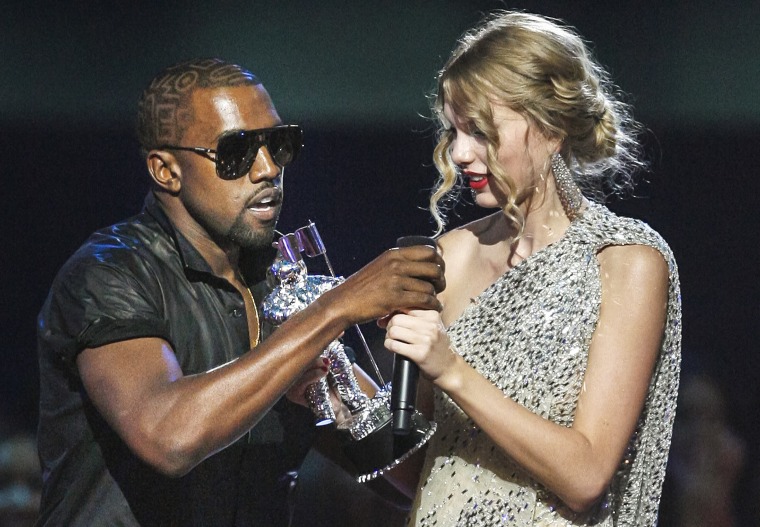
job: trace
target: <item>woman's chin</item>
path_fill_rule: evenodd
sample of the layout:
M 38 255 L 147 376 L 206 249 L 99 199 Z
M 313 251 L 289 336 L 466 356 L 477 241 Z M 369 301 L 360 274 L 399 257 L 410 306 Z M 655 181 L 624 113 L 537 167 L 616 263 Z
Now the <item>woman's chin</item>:
M 475 197 L 475 204 L 479 207 L 487 209 L 501 208 L 502 206 L 496 199 L 493 195 L 489 193 L 488 194 L 480 194 Z

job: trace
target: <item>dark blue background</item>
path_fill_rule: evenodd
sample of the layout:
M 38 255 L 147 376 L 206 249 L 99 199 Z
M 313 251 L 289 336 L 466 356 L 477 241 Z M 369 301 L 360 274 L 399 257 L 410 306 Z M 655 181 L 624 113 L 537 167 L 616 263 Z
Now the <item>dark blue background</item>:
M 394 8 L 366 7 L 352 16 L 350 3 L 271 2 L 103 3 L 62 1 L 54 11 L 9 5 L 3 25 L 0 89 L 0 164 L 2 191 L 2 345 L 0 349 L 0 395 L 6 424 L 34 430 L 38 390 L 34 320 L 56 271 L 91 231 L 139 211 L 148 183 L 129 122 L 139 90 L 158 68 L 189 56 L 223 54 L 259 72 L 286 121 L 303 123 L 306 135 L 303 156 L 286 174 L 286 201 L 279 228 L 288 233 L 311 219 L 318 225 L 337 273 L 349 275 L 405 234 L 430 234 L 434 228 L 424 207 L 436 176 L 430 161 L 433 142 L 431 124 L 416 113 L 426 112 L 424 95 L 459 32 L 479 18 L 479 11 L 504 5 L 496 2 L 389 3 Z M 638 117 L 651 129 L 645 139 L 653 167 L 634 199 L 611 205 L 616 210 L 646 220 L 670 242 L 678 261 L 682 280 L 684 371 L 705 371 L 717 379 L 729 398 L 730 424 L 750 446 L 748 467 L 758 464 L 759 343 L 758 224 L 760 117 L 756 86 L 760 76 L 757 35 L 746 33 L 748 19 L 759 13 L 753 3 L 671 2 L 656 8 L 653 3 L 551 2 L 515 2 L 510 5 L 565 18 L 590 40 L 623 89 L 632 93 Z M 480 214 L 471 207 L 459 206 L 451 225 L 458 225 Z M 267 40 L 247 47 L 238 44 L 264 26 Z M 320 59 L 295 61 L 295 47 Z M 388 355 L 379 349 L 378 359 L 387 373 Z M 365 328 L 371 342 L 378 334 L 372 326 Z M 416 45 L 414 27 L 419 27 L 420 44 Z

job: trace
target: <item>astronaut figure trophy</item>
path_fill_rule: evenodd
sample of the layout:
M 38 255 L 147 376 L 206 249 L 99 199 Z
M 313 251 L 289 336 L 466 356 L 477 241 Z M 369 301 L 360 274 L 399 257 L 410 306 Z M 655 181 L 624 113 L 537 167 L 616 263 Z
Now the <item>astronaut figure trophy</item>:
M 330 385 L 334 386 L 337 393 L 350 412 L 351 416 L 337 425 L 338 430 L 347 434 L 350 439 L 345 442 L 345 453 L 354 461 L 358 474 L 355 479 L 360 482 L 370 481 L 404 461 L 428 441 L 436 429 L 436 424 L 428 422 L 418 411 L 412 417 L 412 433 L 407 437 L 399 437 L 391 434 L 390 384 L 385 384 L 360 329 L 356 326 L 356 331 L 380 381 L 381 387 L 371 399 L 361 389 L 343 343 L 338 339 L 331 342 L 321 355 L 329 360 L 329 374 L 308 387 L 305 395 L 319 427 L 336 423 L 336 416 L 330 400 Z M 344 278 L 335 276 L 320 236 L 313 222 L 284 236 L 274 244 L 278 251 L 277 257 L 269 269 L 268 278 L 277 285 L 262 303 L 263 318 L 278 327 L 292 315 L 303 309 L 326 291 L 341 283 Z M 312 257 L 322 255 L 332 276 L 308 274 L 302 254 Z

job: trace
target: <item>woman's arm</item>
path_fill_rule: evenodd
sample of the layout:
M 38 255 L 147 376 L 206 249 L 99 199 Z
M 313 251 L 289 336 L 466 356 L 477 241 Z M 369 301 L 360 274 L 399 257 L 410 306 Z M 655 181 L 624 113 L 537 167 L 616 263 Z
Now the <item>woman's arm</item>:
M 386 348 L 407 356 L 419 365 L 424 375 L 445 392 L 512 458 L 557 495 L 572 509 L 579 511 L 587 509 L 603 494 L 618 467 L 642 409 L 661 342 L 666 315 L 668 284 L 668 267 L 660 253 L 648 246 L 610 246 L 599 253 L 602 288 L 600 317 L 592 338 L 587 369 L 573 425 L 569 428 L 555 424 L 533 413 L 510 399 L 450 349 L 449 341 L 438 312 L 414 311 L 406 315 L 398 315 L 389 321 Z

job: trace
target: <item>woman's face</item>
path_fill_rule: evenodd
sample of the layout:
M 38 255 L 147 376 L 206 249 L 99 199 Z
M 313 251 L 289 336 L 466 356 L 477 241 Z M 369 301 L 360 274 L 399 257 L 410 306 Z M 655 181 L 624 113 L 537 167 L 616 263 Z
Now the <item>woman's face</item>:
M 538 182 L 548 173 L 550 156 L 558 146 L 557 141 L 550 141 L 529 124 L 528 120 L 522 115 L 506 106 L 492 104 L 494 126 L 498 130 L 499 144 L 497 159 L 506 176 L 515 186 L 517 193 L 517 206 L 521 204 L 535 192 Z M 451 131 L 453 135 L 450 151 L 451 158 L 465 176 L 479 206 L 488 208 L 503 207 L 507 200 L 488 164 L 487 155 L 487 140 L 483 132 L 475 128 L 474 124 L 464 120 L 455 114 L 447 102 L 444 106 L 444 114 L 451 125 Z

